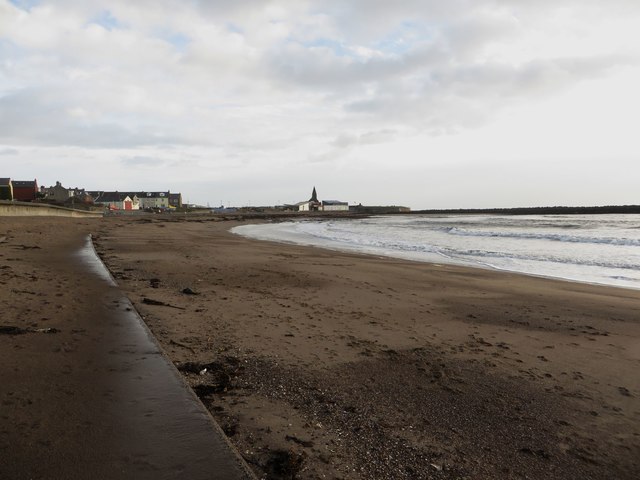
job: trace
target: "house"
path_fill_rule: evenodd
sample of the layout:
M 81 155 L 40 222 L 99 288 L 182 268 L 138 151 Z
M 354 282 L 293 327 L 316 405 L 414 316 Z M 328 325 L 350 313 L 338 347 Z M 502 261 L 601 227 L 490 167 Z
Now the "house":
M 124 210 L 126 211 L 139 210 L 141 206 L 139 199 L 135 194 L 132 198 L 127 192 L 92 192 L 93 194 L 98 193 L 97 197 L 93 197 L 95 205 L 102 205 L 106 207 L 110 210 Z
M 171 195 L 169 191 L 163 192 L 120 192 L 130 196 L 133 200 L 135 196 L 139 200 L 139 209 L 159 209 L 164 210 L 169 209 Z M 182 204 L 181 198 L 181 194 L 177 194 L 179 196 L 179 203 Z
M 88 191 L 87 193 L 93 197 L 95 204 L 100 204 L 108 206 L 112 209 L 123 210 L 158 209 L 164 210 L 169 209 L 171 195 L 169 191 L 163 192 L 126 192 Z M 181 194 L 178 193 L 174 200 L 175 203 L 182 206 L 182 201 Z M 130 208 L 124 203 L 127 196 L 131 203 Z
M 37 198 L 39 191 L 37 183 L 37 180 L 29 181 L 17 181 L 15 180 L 11 182 L 13 187 L 13 199 L 18 201 L 31 202 Z
M 333 211 L 348 211 L 349 207 L 348 202 L 344 202 L 336 200 L 329 200 L 319 201 L 317 197 L 317 192 L 314 186 L 311 199 L 307 201 L 296 204 L 298 211 L 324 211 L 328 212 Z
M 87 194 L 84 189 L 74 188 L 67 188 L 63 187 L 60 181 L 56 181 L 56 185 L 46 188 L 41 186 L 41 193 L 46 200 L 61 204 L 66 203 L 71 199 L 75 197 L 84 198 Z
M 170 207 L 175 208 L 181 208 L 182 206 L 182 198 L 181 193 L 170 193 L 169 196 L 169 203 Z
M 170 204 L 169 202 L 170 196 L 170 191 L 164 192 L 141 192 L 137 194 L 140 201 L 140 208 L 147 209 L 147 208 L 156 209 L 168 209 Z
M 0 200 L 13 200 L 13 186 L 10 178 L 0 178 Z

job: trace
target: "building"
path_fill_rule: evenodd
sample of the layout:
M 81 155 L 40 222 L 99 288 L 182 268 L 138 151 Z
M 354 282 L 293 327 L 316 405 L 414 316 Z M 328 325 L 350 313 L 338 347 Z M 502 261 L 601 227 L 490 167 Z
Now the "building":
M 138 210 L 142 207 L 139 199 L 136 194 L 132 197 L 126 192 L 91 192 L 94 193 L 100 193 L 96 196 L 94 196 L 94 204 L 104 206 L 110 210 L 122 210 L 129 211 Z
M 313 188 L 312 195 L 310 199 L 304 202 L 300 202 L 296 204 L 298 208 L 298 211 L 317 211 L 321 210 L 322 204 L 318 201 L 317 194 L 315 186 Z
M 153 209 L 154 210 L 167 210 L 171 207 L 176 208 L 182 207 L 182 197 L 180 193 L 172 194 L 168 191 L 162 192 L 124 192 L 91 191 L 86 192 L 92 196 L 96 204 L 111 205 L 112 209 L 125 210 Z M 124 199 L 128 196 L 131 203 L 131 208 L 125 208 Z
M 18 201 L 31 202 L 35 200 L 38 196 L 39 191 L 37 183 L 37 180 L 29 181 L 18 181 L 15 180 L 11 181 L 13 189 L 13 199 Z
M 140 201 L 140 208 L 147 209 L 160 209 L 164 210 L 169 208 L 170 192 L 166 191 L 167 192 L 144 192 L 136 193 Z
M 183 204 L 182 203 L 182 198 L 181 193 L 170 193 L 169 196 L 169 203 L 170 207 L 175 208 L 181 208 Z
M 320 203 L 322 203 L 322 211 L 349 211 L 349 207 L 348 202 L 344 202 L 335 200 L 324 200 Z
M 348 202 L 344 202 L 336 200 L 327 200 L 319 201 L 317 195 L 316 188 L 314 186 L 312 193 L 312 197 L 308 201 L 296 203 L 298 211 L 324 211 L 328 212 L 335 211 L 349 211 L 349 207 Z
M 10 178 L 0 178 L 0 200 L 13 200 L 13 188 L 12 183 Z
M 63 187 L 60 181 L 56 181 L 56 185 L 47 188 L 41 187 L 40 191 L 45 200 L 57 203 L 63 204 L 74 198 L 85 198 L 87 194 L 84 189 L 74 188 L 67 188 Z

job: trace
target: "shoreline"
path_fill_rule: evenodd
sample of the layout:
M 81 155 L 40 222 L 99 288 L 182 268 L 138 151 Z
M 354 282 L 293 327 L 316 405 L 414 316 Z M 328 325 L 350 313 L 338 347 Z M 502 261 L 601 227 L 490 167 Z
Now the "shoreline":
M 410 258 L 410 255 L 405 256 L 389 254 L 359 251 L 355 248 L 343 248 L 317 244 L 291 241 L 283 239 L 279 240 L 261 238 L 234 232 L 232 230 L 237 227 L 246 225 L 246 223 L 229 228 L 230 233 L 250 240 L 278 244 L 316 248 L 334 252 L 374 257 L 375 258 L 384 258 L 395 259 L 414 263 L 434 265 L 446 265 L 464 268 L 476 269 L 514 274 L 537 278 L 602 287 L 618 288 L 627 290 L 640 291 L 640 286 L 637 287 L 598 282 L 593 282 L 563 277 L 525 272 L 498 267 L 491 265 L 478 263 L 474 264 L 465 264 L 461 262 L 449 261 L 438 262 L 430 260 L 422 260 L 415 258 Z M 445 259 L 450 258 L 439 252 L 434 253 Z M 254 221 L 249 223 L 260 225 L 268 222 L 258 222 Z M 285 219 L 275 221 L 279 223 L 286 221 Z

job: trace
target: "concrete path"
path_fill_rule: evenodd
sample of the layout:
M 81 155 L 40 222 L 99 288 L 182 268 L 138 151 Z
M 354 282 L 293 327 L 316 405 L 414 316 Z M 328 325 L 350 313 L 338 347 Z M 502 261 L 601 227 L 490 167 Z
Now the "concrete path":
M 5 258 L 16 278 L 13 290 L 5 282 L 0 300 L 5 298 L 1 325 L 18 325 L 25 333 L 0 337 L 0 479 L 252 479 L 251 473 L 204 407 L 183 381 L 179 373 L 162 353 L 141 319 L 104 270 L 89 241 L 72 255 L 67 251 L 41 251 L 15 259 Z M 23 288 L 25 274 L 33 277 L 29 289 Z

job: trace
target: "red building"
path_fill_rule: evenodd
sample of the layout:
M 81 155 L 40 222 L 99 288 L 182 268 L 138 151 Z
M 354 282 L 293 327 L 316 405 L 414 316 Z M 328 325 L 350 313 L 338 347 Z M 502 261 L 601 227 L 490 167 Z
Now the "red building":
M 38 191 L 38 187 L 37 180 L 29 181 L 16 181 L 12 181 L 13 191 L 13 199 L 20 201 L 31 202 L 37 198 Z

